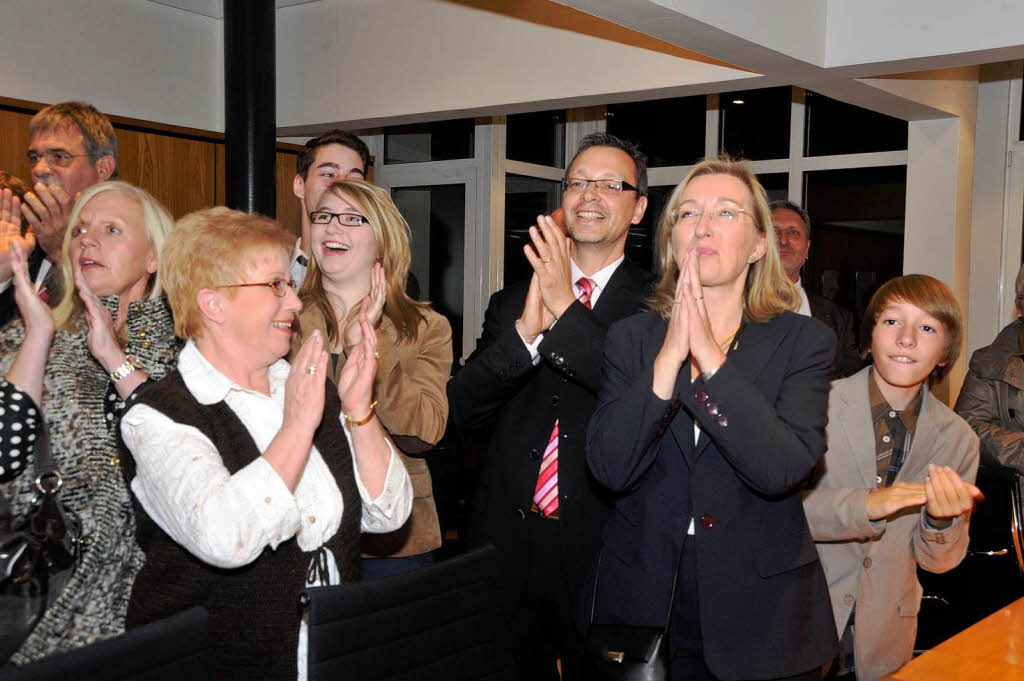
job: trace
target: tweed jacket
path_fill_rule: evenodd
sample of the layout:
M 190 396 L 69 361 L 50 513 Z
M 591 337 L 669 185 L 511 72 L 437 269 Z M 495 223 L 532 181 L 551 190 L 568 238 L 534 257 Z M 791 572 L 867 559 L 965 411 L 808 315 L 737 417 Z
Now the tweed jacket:
M 968 518 L 958 519 L 947 530 L 934 530 L 924 521 L 924 509 L 909 509 L 886 520 L 868 521 L 866 509 L 867 493 L 876 487 L 876 449 L 869 402 L 870 367 L 853 376 L 833 382 L 829 400 L 828 449 L 812 486 L 804 496 L 804 509 L 826 573 L 837 631 L 840 635 L 856 605 L 855 664 L 859 681 L 874 680 L 894 671 L 911 658 L 922 592 L 917 576 L 917 566 L 932 572 L 947 572 L 962 561 L 968 545 Z M 951 467 L 972 483 L 978 467 L 978 439 L 967 423 L 925 389 L 911 448 L 895 481 L 923 482 L 929 463 Z
M 123 633 L 126 610 L 133 580 L 143 563 L 143 555 L 134 539 L 136 528 L 130 492 L 122 475 L 116 426 L 105 417 L 105 401 L 117 402 L 109 376 L 87 349 L 85 320 L 81 318 L 76 332 L 58 331 L 53 338 L 44 377 L 42 408 L 54 459 L 64 479 L 59 499 L 81 518 L 86 541 L 79 567 L 61 594 L 11 660 L 23 664 Z M 163 298 L 131 303 L 126 321 L 127 353 L 138 358 L 153 380 L 162 377 L 173 367 L 182 343 L 174 336 L 172 315 Z M 13 514 L 23 514 L 34 495 L 34 477 L 28 473 L 0 486 L 0 492 L 10 500 Z M 0 331 L 0 372 L 5 375 L 24 339 L 23 321 L 16 318 Z M 103 299 L 111 312 L 117 311 L 117 297 Z
M 387 316 L 383 316 L 377 330 L 377 345 L 380 356 L 375 384 L 376 414 L 394 442 L 412 481 L 414 496 L 413 509 L 408 522 L 399 530 L 383 534 L 363 534 L 361 542 L 363 555 L 399 557 L 418 555 L 441 547 L 440 527 L 433 495 L 430 473 L 425 458 L 410 456 L 427 452 L 444 434 L 448 413 L 448 401 L 444 390 L 452 365 L 452 345 L 450 325 L 445 317 L 429 308 L 424 310 L 416 342 L 399 342 L 396 328 Z M 319 329 L 326 339 L 326 321 L 316 306 L 310 305 L 300 313 L 300 337 L 303 341 L 314 329 Z M 341 371 L 345 360 L 339 358 L 337 374 Z

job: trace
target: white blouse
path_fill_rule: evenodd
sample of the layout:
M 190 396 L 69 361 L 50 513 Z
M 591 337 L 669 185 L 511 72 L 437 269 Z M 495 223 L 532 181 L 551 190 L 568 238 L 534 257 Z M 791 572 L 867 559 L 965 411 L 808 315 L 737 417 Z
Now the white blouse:
M 265 458 L 259 457 L 232 475 L 228 472 L 214 444 L 198 429 L 175 422 L 148 405 L 136 404 L 121 418 L 121 433 L 138 467 L 130 486 L 149 515 L 168 535 L 202 561 L 221 568 L 236 568 L 254 561 L 267 545 L 273 549 L 294 536 L 302 551 L 315 551 L 338 531 L 345 502 L 335 480 L 316 447 L 312 447 L 302 476 L 293 494 Z M 178 369 L 189 391 L 203 406 L 223 401 L 240 418 L 261 453 L 265 451 L 282 426 L 285 385 L 290 365 L 281 359 L 268 368 L 271 396 L 242 388 L 215 369 L 189 340 L 179 356 Z M 354 452 L 352 456 L 356 482 L 362 501 L 362 531 L 382 534 L 402 527 L 412 510 L 413 490 L 405 468 L 389 440 L 390 459 L 383 491 L 374 499 L 362 483 Z M 353 450 L 351 435 L 341 420 L 349 446 Z

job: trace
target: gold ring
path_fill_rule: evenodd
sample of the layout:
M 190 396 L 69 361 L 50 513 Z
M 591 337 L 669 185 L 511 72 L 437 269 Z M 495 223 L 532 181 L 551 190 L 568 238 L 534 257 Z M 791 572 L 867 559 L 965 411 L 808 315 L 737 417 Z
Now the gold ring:
M 306 371 L 309 375 L 316 375 L 317 371 L 317 369 L 315 365 L 311 364 L 307 366 Z
M 543 259 L 541 260 L 542 264 L 547 264 L 551 262 L 552 260 L 552 258 L 548 257 L 550 258 Z
M 374 353 L 375 360 L 380 358 L 380 354 L 379 351 L 375 350 Z
M 702 297 L 696 297 L 693 299 L 697 302 L 703 301 L 705 299 Z

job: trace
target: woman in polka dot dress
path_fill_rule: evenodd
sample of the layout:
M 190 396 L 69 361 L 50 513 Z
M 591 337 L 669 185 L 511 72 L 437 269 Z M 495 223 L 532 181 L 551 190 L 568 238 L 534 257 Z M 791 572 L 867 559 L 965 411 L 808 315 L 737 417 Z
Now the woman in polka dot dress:
M 173 323 L 157 271 L 160 251 L 174 223 L 166 209 L 145 191 L 124 182 L 105 182 L 85 190 L 71 209 L 62 249 L 62 280 L 70 283 L 52 312 L 38 295 L 27 274 L 26 257 L 16 246 L 11 250 L 16 301 L 21 317 L 0 329 L 0 425 L 0 493 L 9 500 L 13 514 L 22 516 L 34 496 L 33 449 L 42 411 L 55 462 L 63 478 L 60 500 L 81 518 L 85 539 L 81 561 L 67 586 L 10 661 L 19 665 L 122 633 L 131 584 L 144 559 L 134 540 L 135 528 L 131 499 L 120 466 L 117 418 L 126 401 L 147 378 L 160 378 L 173 366 L 180 344 L 173 336 Z M 0 207 L 0 221 L 17 213 Z

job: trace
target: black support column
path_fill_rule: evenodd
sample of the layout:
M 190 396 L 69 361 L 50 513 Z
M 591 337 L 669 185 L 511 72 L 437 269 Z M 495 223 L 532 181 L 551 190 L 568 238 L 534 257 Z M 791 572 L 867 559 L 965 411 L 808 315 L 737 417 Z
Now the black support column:
M 276 112 L 275 61 L 275 21 L 274 0 L 224 0 L 225 134 L 225 180 L 226 202 L 229 207 L 274 217 L 276 213 L 275 188 Z

